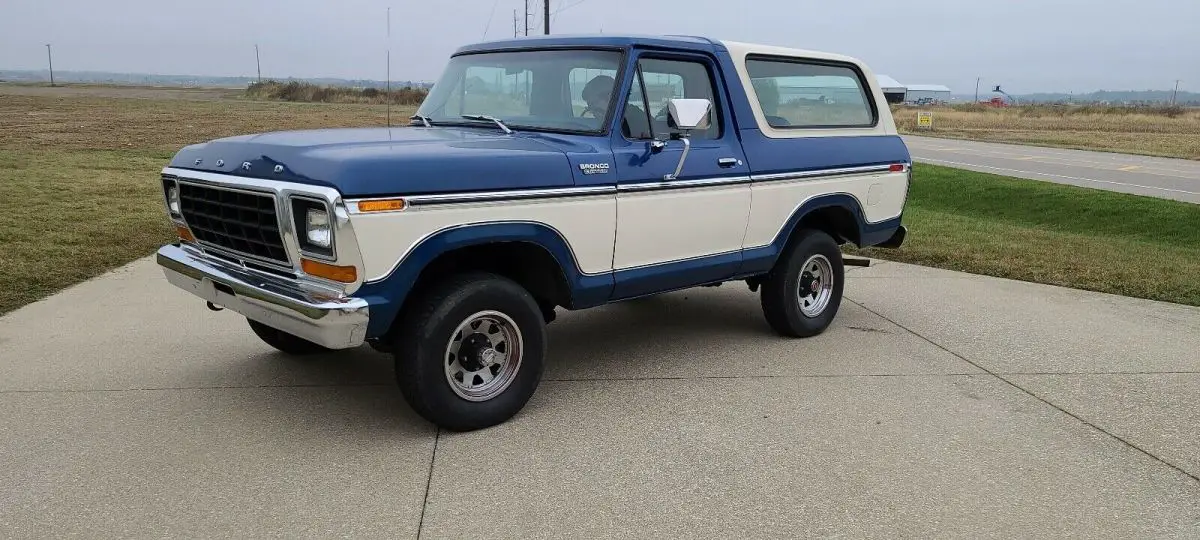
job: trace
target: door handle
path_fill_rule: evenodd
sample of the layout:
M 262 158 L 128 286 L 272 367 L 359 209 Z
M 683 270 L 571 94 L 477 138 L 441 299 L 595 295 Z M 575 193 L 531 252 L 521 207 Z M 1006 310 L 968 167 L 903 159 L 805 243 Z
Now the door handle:
M 727 168 L 732 167 L 737 165 L 741 165 L 741 160 L 735 158 L 729 157 L 718 159 L 718 164 L 720 167 Z

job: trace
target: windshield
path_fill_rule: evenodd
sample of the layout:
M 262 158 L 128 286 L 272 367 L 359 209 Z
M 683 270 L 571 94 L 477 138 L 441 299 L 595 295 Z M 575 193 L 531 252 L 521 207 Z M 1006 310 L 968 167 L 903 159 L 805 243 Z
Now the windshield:
M 527 129 L 598 133 L 604 131 L 622 55 L 619 51 L 573 50 L 536 51 L 525 51 L 467 54 L 454 57 L 417 112 L 434 124 L 494 125 L 490 122 L 464 119 L 463 115 L 484 115 L 496 118 L 514 130 Z

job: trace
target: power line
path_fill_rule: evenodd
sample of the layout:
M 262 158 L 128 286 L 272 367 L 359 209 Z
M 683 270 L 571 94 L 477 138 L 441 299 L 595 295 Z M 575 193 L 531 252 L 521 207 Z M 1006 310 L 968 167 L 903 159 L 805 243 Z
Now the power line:
M 490 14 L 485 27 L 481 40 L 486 39 L 492 21 L 494 17 L 494 13 L 498 4 L 499 0 L 495 0 Z

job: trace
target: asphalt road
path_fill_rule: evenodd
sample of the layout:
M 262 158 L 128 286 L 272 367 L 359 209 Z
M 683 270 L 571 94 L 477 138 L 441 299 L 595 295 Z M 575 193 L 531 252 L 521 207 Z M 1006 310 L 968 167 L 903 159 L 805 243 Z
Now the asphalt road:
M 152 260 L 147 259 L 0 318 L 0 538 L 90 537 L 653 538 L 790 538 L 820 536 L 864 538 L 1198 538 L 1200 526 L 1200 309 L 890 263 L 850 269 L 843 308 L 828 334 L 806 340 L 784 340 L 770 333 L 753 294 L 737 285 L 687 291 L 562 316 L 550 326 L 550 366 L 536 396 L 517 418 L 493 429 L 465 434 L 439 433 L 408 410 L 395 388 L 389 358 L 366 349 L 306 360 L 283 357 L 256 340 L 236 314 L 208 312 L 201 302 L 167 285 Z
M 910 136 L 903 136 L 916 162 L 924 162 L 1004 175 L 1177 200 L 1200 204 L 1200 161 L 1006 144 L 950 139 Z

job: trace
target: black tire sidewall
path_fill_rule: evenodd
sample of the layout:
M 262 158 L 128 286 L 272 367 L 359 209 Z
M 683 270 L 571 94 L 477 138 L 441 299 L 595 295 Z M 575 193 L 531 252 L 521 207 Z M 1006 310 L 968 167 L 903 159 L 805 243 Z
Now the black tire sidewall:
M 512 417 L 524 407 L 536 390 L 543 374 L 546 345 L 544 318 L 538 304 L 527 291 L 514 282 L 498 276 L 482 275 L 475 279 L 457 280 L 433 291 L 421 301 L 426 304 L 425 316 L 415 313 L 416 320 L 407 320 L 395 346 L 397 378 L 402 390 L 416 411 L 431 422 L 452 430 L 473 430 L 498 424 Z M 523 341 L 521 364 L 515 378 L 501 394 L 483 402 L 468 401 L 455 393 L 445 375 L 445 350 L 452 333 L 472 314 L 490 310 L 499 311 L 515 321 Z
M 286 354 L 297 356 L 304 356 L 332 352 L 332 350 L 323 346 L 251 319 L 246 319 L 255 335 L 268 345 Z
M 764 309 L 769 319 L 773 317 L 772 326 L 789 334 L 801 337 L 807 337 L 821 333 L 829 326 L 839 310 L 845 281 L 844 265 L 841 252 L 834 239 L 822 230 L 801 230 L 779 266 L 772 271 L 763 290 Z M 797 295 L 798 287 L 804 264 L 810 257 L 817 254 L 824 255 L 829 261 L 833 271 L 834 284 L 828 304 L 818 317 L 810 317 L 802 313 Z M 769 302 L 774 309 L 768 309 Z

